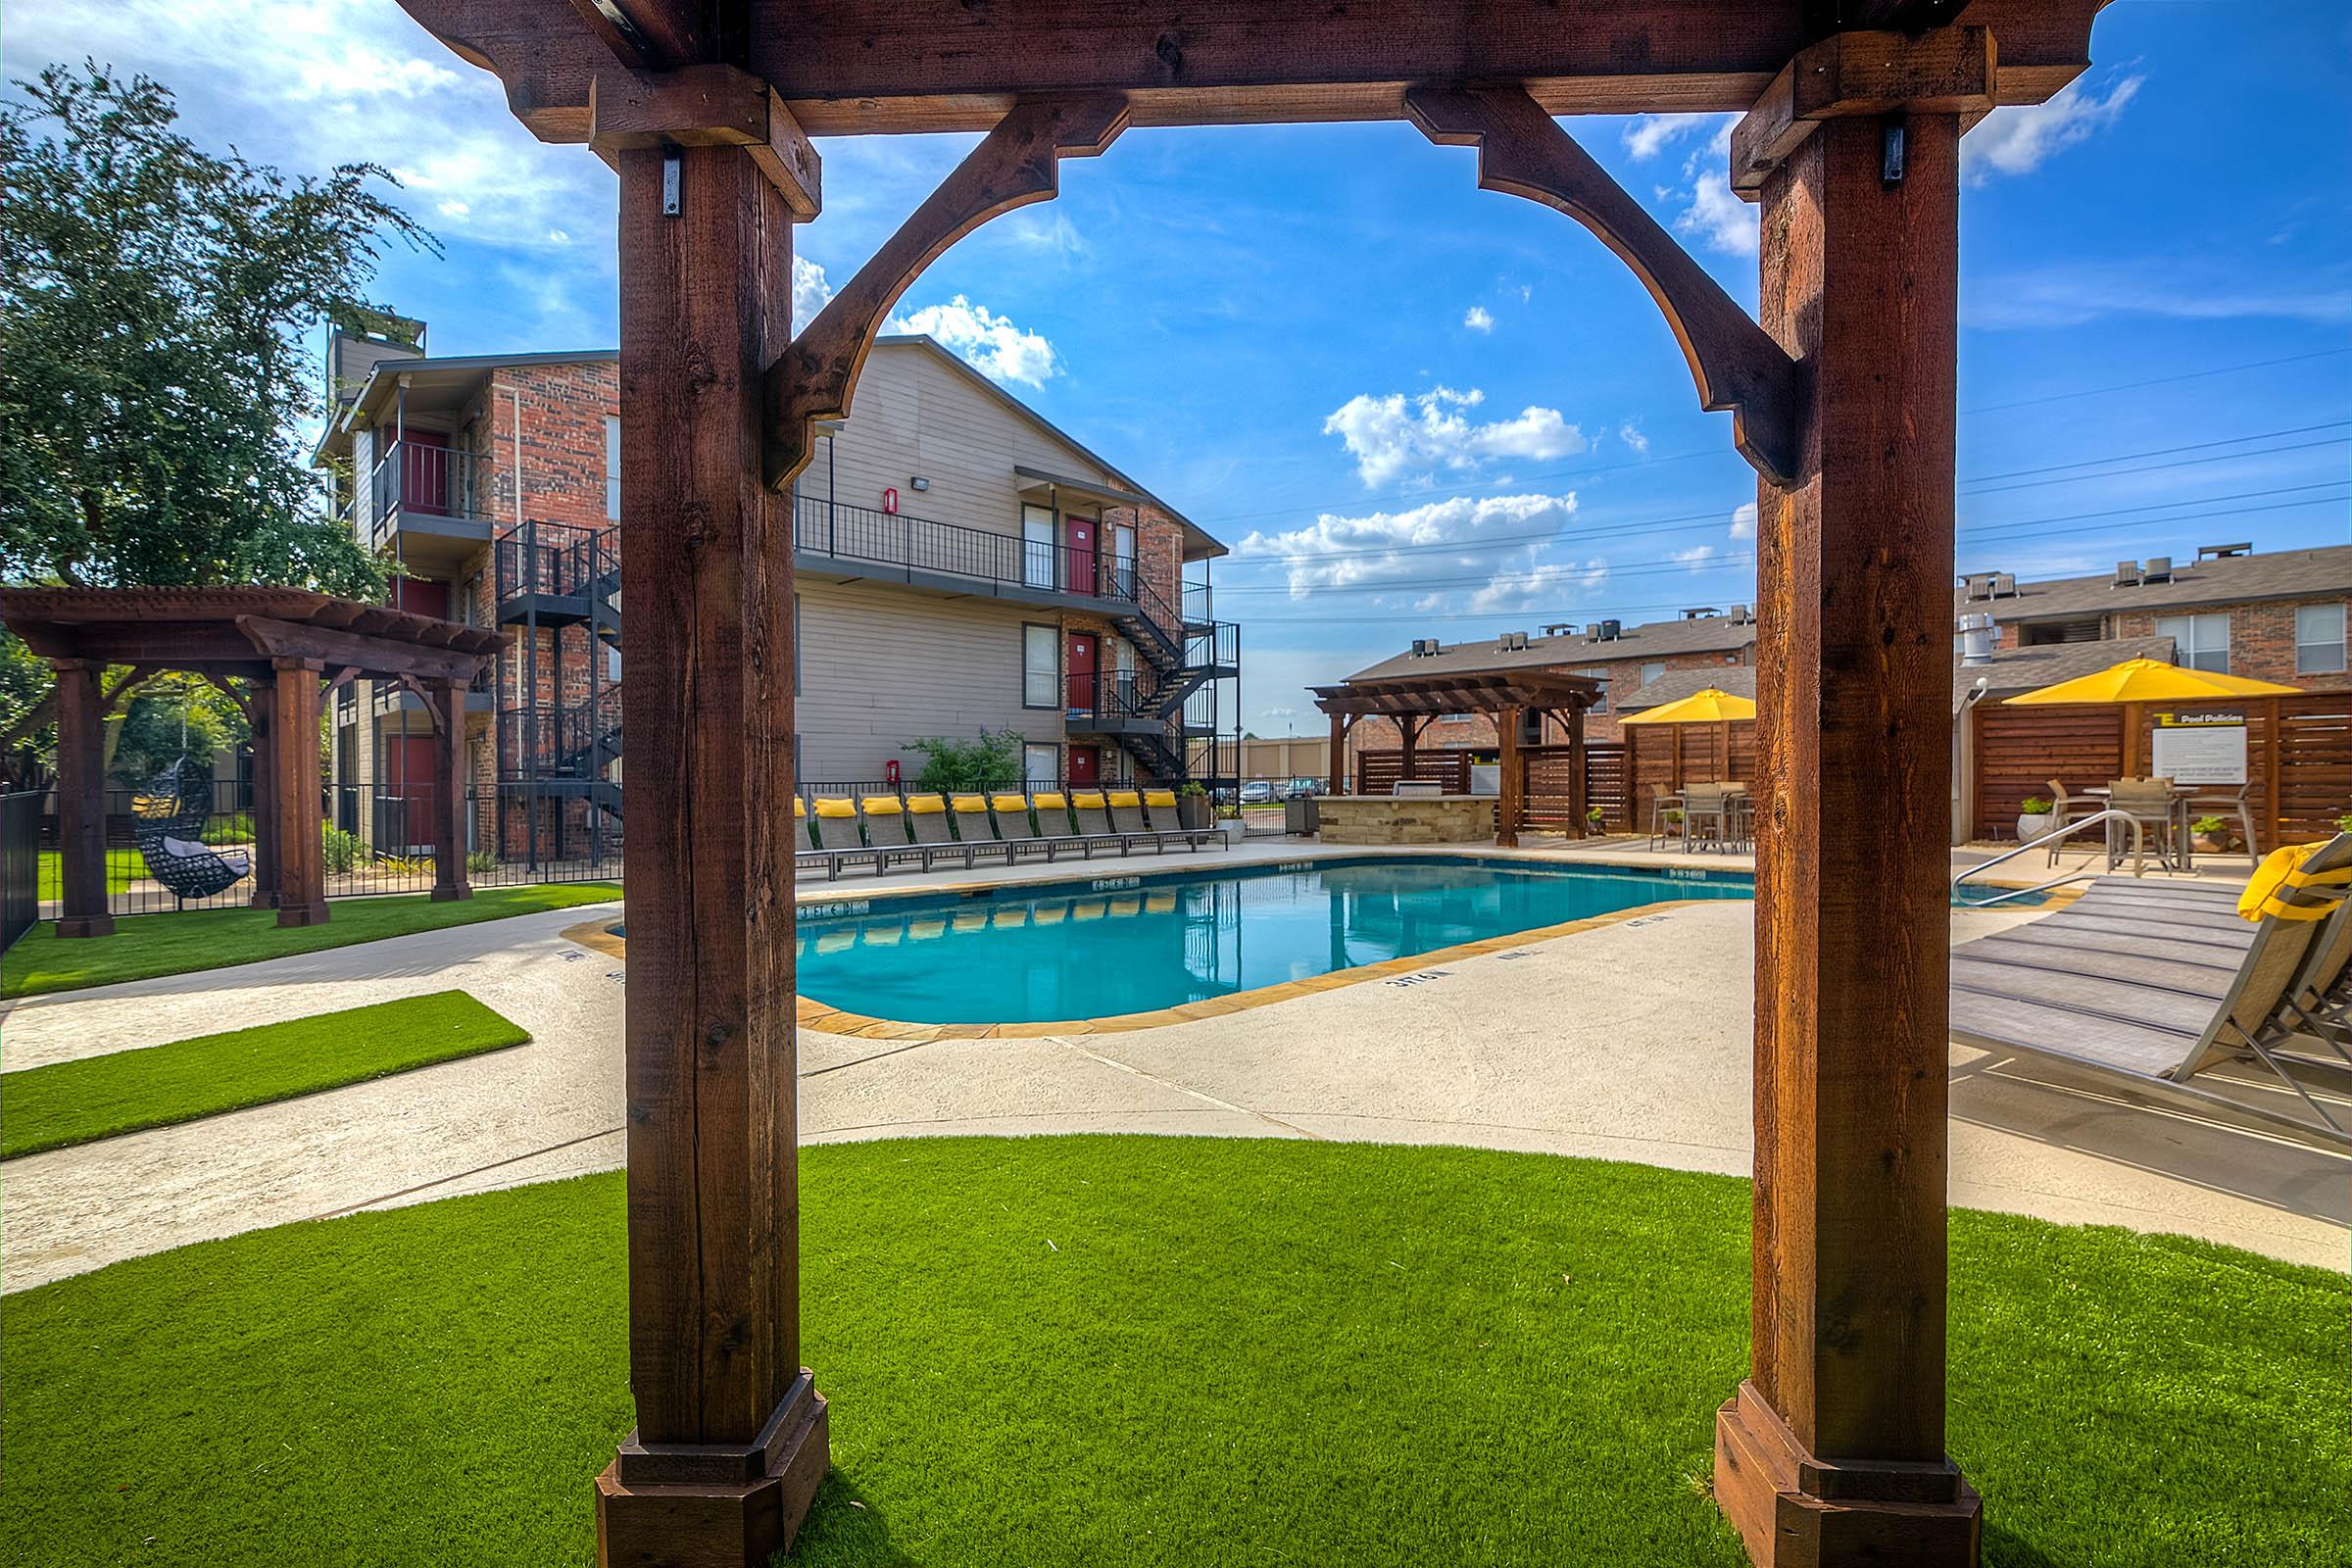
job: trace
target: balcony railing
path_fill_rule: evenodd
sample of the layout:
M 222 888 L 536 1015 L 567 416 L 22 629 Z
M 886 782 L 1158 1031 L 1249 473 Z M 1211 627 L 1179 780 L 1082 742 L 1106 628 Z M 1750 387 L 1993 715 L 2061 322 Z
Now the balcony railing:
M 378 535 L 389 529 L 396 514 L 480 520 L 490 515 L 491 497 L 476 482 L 490 479 L 488 467 L 477 464 L 476 454 L 466 450 L 413 441 L 393 441 L 369 471 L 370 515 Z
M 572 597 L 608 597 L 618 590 L 618 535 L 615 526 L 597 527 L 528 519 L 499 532 L 494 545 L 496 595 L 502 604 L 525 594 Z

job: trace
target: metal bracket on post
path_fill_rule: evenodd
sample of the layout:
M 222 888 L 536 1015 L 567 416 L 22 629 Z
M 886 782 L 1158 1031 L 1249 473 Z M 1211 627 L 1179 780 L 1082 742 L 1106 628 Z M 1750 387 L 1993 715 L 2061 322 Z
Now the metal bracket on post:
M 680 191 L 682 161 L 677 149 L 671 148 L 665 152 L 662 166 L 662 212 L 664 217 L 677 217 L 681 211 Z

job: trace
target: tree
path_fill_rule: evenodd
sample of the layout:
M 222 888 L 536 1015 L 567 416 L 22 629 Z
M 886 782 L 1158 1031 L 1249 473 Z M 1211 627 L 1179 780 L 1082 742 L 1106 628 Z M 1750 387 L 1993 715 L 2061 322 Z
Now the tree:
M 237 156 L 206 154 L 172 128 L 178 117 L 171 92 L 145 76 L 124 80 L 87 61 L 79 71 L 58 65 L 17 87 L 25 101 L 0 108 L 0 578 L 92 586 L 270 584 L 380 599 L 386 567 L 323 512 L 318 476 L 305 464 L 300 430 L 321 413 L 302 339 L 319 320 L 358 325 L 376 310 L 363 295 L 386 235 L 429 249 L 434 241 L 376 190 L 398 182 L 376 165 L 341 165 L 322 178 L 292 178 Z

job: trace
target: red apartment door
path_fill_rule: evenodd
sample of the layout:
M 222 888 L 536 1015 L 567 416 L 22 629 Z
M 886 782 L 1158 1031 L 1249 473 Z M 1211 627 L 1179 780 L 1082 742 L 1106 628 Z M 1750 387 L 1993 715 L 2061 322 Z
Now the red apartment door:
M 448 436 L 437 431 L 408 430 L 401 436 L 401 501 L 405 511 L 433 515 L 450 514 L 451 466 Z
M 450 611 L 450 585 L 444 581 L 415 577 L 395 578 L 392 585 L 391 608 L 414 613 L 448 619 Z
M 1092 786 L 1100 783 L 1100 748 L 1092 745 L 1072 745 L 1067 750 L 1068 783 L 1074 786 Z
M 436 737 L 429 735 L 393 737 L 398 748 L 391 760 L 393 770 L 386 794 L 403 802 L 398 834 L 409 849 L 427 849 L 432 845 L 438 788 L 435 772 Z
M 1065 707 L 1072 710 L 1092 712 L 1096 705 L 1095 693 L 1099 654 L 1099 639 L 1094 632 L 1071 632 L 1067 640 L 1065 688 Z
M 1090 519 L 1068 516 L 1064 520 L 1068 572 L 1067 591 L 1092 595 L 1098 592 L 1097 567 L 1097 523 Z

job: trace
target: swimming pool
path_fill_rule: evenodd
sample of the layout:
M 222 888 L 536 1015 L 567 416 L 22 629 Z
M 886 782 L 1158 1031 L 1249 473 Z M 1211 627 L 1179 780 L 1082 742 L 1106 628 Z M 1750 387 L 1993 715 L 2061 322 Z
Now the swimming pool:
M 1174 1006 L 1675 900 L 1751 898 L 1753 878 L 1740 871 L 1533 865 L 1523 860 L 1424 856 L 1298 861 L 1225 869 L 1117 875 L 948 894 L 802 904 L 796 945 L 800 995 L 845 1012 L 915 1023 L 1014 1023 L 1102 1018 Z

